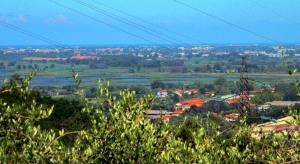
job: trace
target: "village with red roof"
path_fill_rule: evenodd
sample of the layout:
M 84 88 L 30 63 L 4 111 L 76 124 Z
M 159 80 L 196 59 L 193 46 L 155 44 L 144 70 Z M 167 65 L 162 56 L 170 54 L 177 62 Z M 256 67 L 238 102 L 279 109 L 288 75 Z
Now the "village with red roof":
M 86 60 L 93 59 L 97 59 L 97 56 L 73 56 L 69 59 L 76 60 Z

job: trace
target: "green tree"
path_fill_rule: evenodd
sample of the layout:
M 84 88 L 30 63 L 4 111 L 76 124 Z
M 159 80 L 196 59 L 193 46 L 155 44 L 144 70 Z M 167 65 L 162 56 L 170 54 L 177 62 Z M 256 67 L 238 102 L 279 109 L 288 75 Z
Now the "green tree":
M 87 122 L 88 127 L 76 130 L 68 131 L 64 129 L 42 129 L 39 122 L 50 117 L 54 107 L 39 102 L 37 96 L 32 96 L 30 82 L 32 75 L 27 76 L 19 86 L 15 82 L 11 85 L 5 83 L 0 90 L 1 94 L 19 93 L 15 101 L 8 102 L 5 96 L 0 98 L 0 161 L 4 163 L 213 163 L 220 161 L 227 163 L 294 163 L 300 160 L 300 148 L 299 135 L 294 135 L 288 132 L 280 134 L 265 134 L 259 139 L 253 139 L 252 134 L 252 127 L 246 124 L 243 119 L 237 124 L 227 124 L 219 117 L 209 114 L 201 115 L 197 118 L 187 116 L 175 117 L 171 119 L 185 118 L 177 124 L 172 124 L 160 121 L 156 124 L 149 120 L 145 114 L 146 110 L 150 109 L 154 96 L 148 95 L 138 99 L 135 93 L 127 90 L 120 92 L 119 98 L 111 94 L 109 82 L 99 81 L 97 106 L 89 104 L 84 91 L 80 86 L 80 80 L 78 75 L 75 71 L 73 75 L 76 82 L 76 90 L 75 94 L 82 105 L 81 113 L 87 117 L 83 122 Z M 65 142 L 67 137 L 72 137 L 72 143 Z M 292 115 L 299 120 L 299 112 Z M 299 127 L 299 122 L 295 121 L 294 125 Z M 75 120 L 69 120 L 70 125 Z M 77 119 L 78 115 L 72 118 Z
M 151 83 L 151 89 L 159 89 L 157 88 L 164 89 L 165 88 L 165 84 L 163 82 L 159 81 L 155 81 Z
M 52 69 L 56 68 L 55 67 L 55 64 L 51 64 L 50 67 Z
M 261 104 L 261 105 L 267 102 L 269 102 L 277 100 L 283 100 L 283 95 L 279 93 L 273 93 L 269 91 L 265 91 L 261 93 L 257 93 L 251 100 L 251 102 L 257 104 Z

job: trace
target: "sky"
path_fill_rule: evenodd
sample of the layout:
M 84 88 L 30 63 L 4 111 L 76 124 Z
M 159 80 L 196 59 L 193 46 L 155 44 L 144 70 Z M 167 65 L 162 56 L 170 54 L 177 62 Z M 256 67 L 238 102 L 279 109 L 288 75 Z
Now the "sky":
M 150 44 L 231 44 L 280 43 L 300 43 L 300 0 L 183 0 L 181 1 L 212 15 L 232 23 L 230 25 L 184 6 L 177 3 L 172 0 L 81 0 L 85 3 L 94 7 L 91 9 L 73 0 L 55 0 L 58 2 L 81 13 L 78 13 L 52 3 L 48 0 L 1 0 L 0 5 L 0 46 L 23 45 L 50 45 L 57 42 L 63 45 L 127 45 Z M 4 22 L 16 26 L 21 29 L 44 37 L 53 41 L 49 43 L 28 36 L 3 26 L 1 22 Z M 107 14 L 114 14 L 113 18 L 107 16 Z M 114 11 L 112 8 L 116 9 L 121 12 Z

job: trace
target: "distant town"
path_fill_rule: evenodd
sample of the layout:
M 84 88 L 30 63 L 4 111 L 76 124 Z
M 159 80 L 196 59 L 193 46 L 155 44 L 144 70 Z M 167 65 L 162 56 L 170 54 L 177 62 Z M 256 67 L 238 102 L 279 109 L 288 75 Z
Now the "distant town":
M 226 45 L 222 46 L 184 46 L 180 47 L 176 46 L 160 46 L 146 47 L 148 46 L 134 47 L 127 46 L 116 48 L 118 47 L 110 48 L 79 48 L 81 47 L 73 48 L 75 47 L 69 48 L 11 48 L 0 48 L 1 53 L 7 55 L 12 55 L 16 54 L 21 55 L 63 55 L 72 54 L 88 56 L 111 55 L 129 55 L 147 58 L 155 56 L 161 58 L 165 57 L 165 58 L 177 56 L 188 56 L 193 55 L 197 56 L 224 55 L 228 55 L 231 53 L 239 53 L 256 56 L 263 55 L 270 57 L 281 57 L 278 53 L 278 46 L 262 45 L 251 45 L 247 46 L 241 45 Z M 286 55 L 296 56 L 300 56 L 300 45 L 286 45 Z

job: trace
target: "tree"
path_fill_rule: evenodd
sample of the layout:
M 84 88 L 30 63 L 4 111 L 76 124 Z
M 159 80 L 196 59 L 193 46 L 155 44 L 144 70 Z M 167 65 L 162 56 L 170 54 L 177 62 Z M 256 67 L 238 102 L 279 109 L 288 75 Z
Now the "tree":
M 142 66 L 138 65 L 136 70 L 138 71 L 136 72 L 140 72 L 141 68 L 141 67 Z
M 287 101 L 297 101 L 298 99 L 297 93 L 297 89 L 295 85 L 294 85 L 283 83 L 279 84 L 276 87 L 277 92 L 283 94 L 283 99 Z
M 282 100 L 283 99 L 283 95 L 279 93 L 273 93 L 269 91 L 265 91 L 261 93 L 257 93 L 251 100 L 251 102 L 255 103 L 256 104 L 265 104 L 267 102 Z
M 49 67 L 48 66 L 44 66 L 43 71 L 46 71 Z
M 50 67 L 52 69 L 56 68 L 55 67 L 55 64 L 51 64 Z
M 187 67 L 183 67 L 182 69 L 182 73 L 188 73 L 188 68 Z
M 201 67 L 196 67 L 195 69 L 194 67 L 194 72 L 201 72 L 202 71 Z
M 17 70 L 21 70 L 22 68 L 22 67 L 19 63 L 16 68 Z
M 150 92 L 149 88 L 141 85 L 136 85 L 138 86 L 131 86 L 130 85 L 129 90 L 134 91 L 137 95 L 142 96 L 150 93 Z
M 16 61 L 11 61 L 13 62 L 9 62 L 7 65 L 7 66 L 12 67 L 14 67 L 16 65 Z
M 216 112 L 218 113 L 222 111 L 226 111 L 230 109 L 229 108 L 228 104 L 224 103 L 226 102 L 221 101 L 217 101 L 213 100 L 214 101 L 210 101 L 204 104 L 201 108 L 201 112 Z
M 77 90 L 74 94 L 78 97 L 78 103 L 82 105 L 79 114 L 66 121 L 73 126 L 86 122 L 87 126 L 76 130 L 67 131 L 66 129 L 45 129 L 41 128 L 41 122 L 53 114 L 53 106 L 39 100 L 43 96 L 32 96 L 32 91 L 29 85 L 32 75 L 28 75 L 19 86 L 13 85 L 3 85 L 0 90 L 0 162 L 5 163 L 62 163 L 116 163 L 213 163 L 220 161 L 227 163 L 259 163 L 263 162 L 272 163 L 293 163 L 298 162 L 300 157 L 299 153 L 300 149 L 299 135 L 286 132 L 279 134 L 264 134 L 259 140 L 252 137 L 252 126 L 244 124 L 242 119 L 241 124 L 232 124 L 225 121 L 220 117 L 205 113 L 196 117 L 191 117 L 185 114 L 179 117 L 173 116 L 170 122 L 150 121 L 144 113 L 151 108 L 154 96 L 148 95 L 138 99 L 135 93 L 127 90 L 120 92 L 118 100 L 110 91 L 110 86 L 108 82 L 99 81 L 97 101 L 97 105 L 90 105 L 81 86 L 76 86 Z M 8 102 L 6 96 L 12 97 L 13 94 L 15 101 Z M 293 117 L 300 119 L 300 115 L 295 113 Z M 82 115 L 86 116 L 83 120 L 77 121 Z M 79 80 L 78 75 L 74 77 L 75 81 Z M 299 126 L 299 122 L 294 122 L 295 126 Z
M 129 73 L 135 73 L 135 70 L 133 69 L 129 69 Z
M 34 64 L 34 68 L 37 69 L 40 67 L 36 64 Z
M 228 81 L 223 77 L 219 77 L 221 78 L 218 78 L 215 82 L 216 85 L 223 85 Z
M 151 86 L 151 89 L 159 89 L 157 88 L 164 89 L 165 88 L 165 84 L 163 82 L 159 81 L 156 81 L 152 82 L 150 86 Z
M 15 83 L 17 84 L 15 85 L 22 84 L 23 80 L 23 79 L 20 74 L 15 74 L 11 76 L 10 81 L 10 85 L 14 85 L 12 84 Z
M 209 73 L 213 72 L 212 69 L 212 68 L 208 63 L 206 66 L 206 72 L 210 72 Z
M 168 97 L 164 97 L 166 98 L 160 98 L 158 101 L 159 106 L 160 110 L 174 111 L 174 102 Z
M 180 100 L 180 96 L 177 94 L 175 94 L 171 96 L 171 98 L 173 101 L 174 102 L 179 102 Z
M 6 68 L 5 64 L 1 62 L 0 63 L 0 69 L 5 70 Z
M 7 163 L 15 163 L 29 161 L 34 161 L 37 163 L 45 162 L 49 156 L 54 157 L 52 156 L 60 150 L 56 149 L 59 145 L 62 151 L 62 148 L 56 139 L 57 135 L 53 130 L 49 131 L 43 131 L 40 127 L 36 125 L 39 121 L 48 117 L 49 117 L 52 112 L 52 108 L 47 106 L 42 106 L 37 104 L 35 100 L 30 98 L 30 90 L 28 78 L 22 81 L 21 89 L 23 90 L 19 90 L 13 85 L 9 87 L 9 90 L 19 92 L 20 101 L 16 101 L 9 103 L 3 101 L 3 99 L 0 99 L 0 137 L 1 135 L 0 144 L 0 161 Z M 1 94 L 4 88 L 0 89 Z
M 93 86 L 90 90 L 91 93 L 96 93 L 97 91 L 98 90 L 94 87 Z

